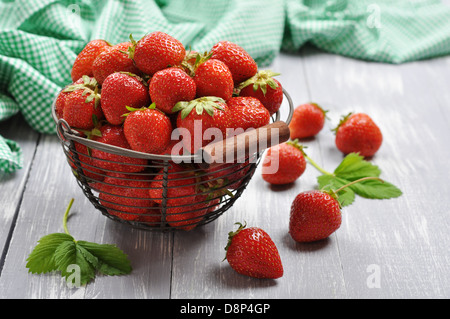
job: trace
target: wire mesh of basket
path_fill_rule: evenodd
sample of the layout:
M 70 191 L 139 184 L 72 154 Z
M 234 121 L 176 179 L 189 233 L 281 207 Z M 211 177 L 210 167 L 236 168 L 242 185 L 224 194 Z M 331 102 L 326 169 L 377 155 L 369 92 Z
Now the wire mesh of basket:
M 58 118 L 53 104 L 53 118 L 57 126 L 57 132 L 64 153 L 78 184 L 89 201 L 105 216 L 113 220 L 139 229 L 159 231 L 190 230 L 215 220 L 230 208 L 243 193 L 261 160 L 265 148 L 284 141 L 278 135 L 272 141 L 265 128 L 261 128 L 238 135 L 233 140 L 227 139 L 210 147 L 207 155 L 213 155 L 214 159 L 201 152 L 191 155 L 158 155 L 139 152 L 85 138 L 79 131 L 69 126 L 65 120 Z M 280 121 L 280 111 L 274 114 L 268 127 L 281 123 L 286 128 L 293 115 L 293 104 L 288 92 L 282 90 L 289 105 L 289 113 L 285 121 Z M 234 146 L 233 161 L 217 161 L 226 157 L 222 147 L 231 141 Z M 255 148 L 249 147 L 251 140 L 258 142 L 264 132 L 265 144 L 258 143 Z M 286 140 L 289 132 L 288 128 L 284 135 Z M 244 152 L 237 151 L 244 148 Z

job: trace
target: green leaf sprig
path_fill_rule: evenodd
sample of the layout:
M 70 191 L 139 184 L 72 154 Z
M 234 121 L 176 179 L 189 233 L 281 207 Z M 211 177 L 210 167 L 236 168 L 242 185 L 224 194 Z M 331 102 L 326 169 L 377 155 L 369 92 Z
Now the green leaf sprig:
M 117 246 L 109 244 L 100 244 L 84 241 L 76 241 L 70 234 L 67 227 L 67 219 L 74 200 L 72 198 L 64 215 L 63 221 L 64 233 L 55 233 L 47 235 L 39 239 L 38 243 L 28 257 L 26 266 L 32 274 L 42 274 L 58 270 L 70 285 L 73 279 L 73 267 L 69 267 L 75 265 L 79 267 L 79 281 L 81 285 L 85 285 L 95 278 L 97 272 L 103 275 L 107 275 L 111 276 L 129 274 L 132 269 L 127 256 Z
M 328 172 L 321 167 L 303 151 L 304 156 L 308 162 L 323 174 L 317 177 L 318 185 L 319 189 L 323 191 L 334 191 L 341 206 L 347 206 L 353 203 L 356 195 L 366 198 L 373 199 L 386 199 L 398 197 L 402 195 L 402 191 L 394 185 L 380 178 L 381 172 L 379 167 L 365 160 L 364 157 L 356 153 L 351 153 L 346 156 L 333 172 Z

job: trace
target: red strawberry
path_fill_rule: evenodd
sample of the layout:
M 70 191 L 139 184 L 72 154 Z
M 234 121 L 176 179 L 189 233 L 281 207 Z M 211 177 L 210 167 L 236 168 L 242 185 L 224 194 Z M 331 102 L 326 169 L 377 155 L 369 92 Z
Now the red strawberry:
M 92 68 L 93 63 L 97 56 L 112 46 L 104 40 L 98 39 L 89 42 L 79 54 L 76 58 L 72 67 L 71 76 L 74 83 L 84 75 L 92 77 L 94 76 Z
M 268 109 L 271 115 L 277 112 L 282 104 L 283 98 L 283 89 L 281 83 L 277 80 L 272 77 L 280 74 L 266 70 L 260 71 L 259 72 L 251 78 L 244 82 L 239 85 L 239 96 L 251 96 L 255 97 L 260 100 L 263 105 Z
M 213 59 L 209 59 L 197 66 L 196 66 L 194 80 L 197 87 L 197 97 L 214 96 L 224 99 L 225 101 L 232 97 L 234 86 L 232 75 L 226 64 L 219 60 Z
M 118 172 L 128 172 L 133 173 L 142 171 L 146 168 L 147 160 L 145 159 L 131 157 L 110 153 L 93 148 L 91 151 L 94 165 L 102 169 Z M 105 124 L 100 129 L 100 136 L 94 136 L 92 140 L 126 149 L 132 149 L 125 137 L 123 127 L 118 125 Z
M 249 173 L 252 166 L 249 160 L 244 161 L 246 162 L 240 163 L 225 163 L 217 166 L 213 166 L 205 171 L 206 176 L 204 177 L 208 179 L 211 186 L 222 191 L 223 194 L 226 193 L 226 189 L 235 190 L 239 189 L 242 184 L 244 179 L 249 176 Z
M 237 129 L 242 128 L 244 131 L 250 128 L 258 128 L 265 125 L 269 124 L 270 120 L 270 116 L 269 112 L 263 105 L 259 100 L 253 97 L 232 97 L 227 101 L 227 105 L 229 110 L 230 122 L 232 128 Z
M 55 110 L 57 117 L 58 118 L 62 118 L 65 104 L 66 98 L 70 93 L 72 91 L 66 91 L 66 89 L 72 85 L 77 84 L 84 84 L 86 79 L 88 82 L 92 79 L 88 77 L 81 77 L 80 79 L 70 85 L 69 85 L 64 88 L 59 92 L 55 101 Z
M 279 253 L 275 244 L 268 234 L 260 228 L 256 227 L 247 228 L 239 223 L 240 227 L 234 232 L 229 233 L 228 243 L 226 247 L 226 258 L 231 267 L 240 274 L 257 278 L 264 278 L 275 279 L 283 276 L 283 267 Z
M 117 72 L 128 72 L 134 74 L 139 74 L 140 72 L 138 68 L 135 65 L 132 59 L 129 58 L 128 53 L 128 48 L 132 46 L 131 42 L 125 42 L 113 46 L 109 49 L 100 54 L 94 61 L 92 67 L 93 73 L 95 78 L 101 86 L 108 75 Z
M 167 114 L 172 114 L 172 111 L 176 103 L 180 101 L 189 101 L 195 99 L 196 95 L 196 85 L 193 79 L 185 72 L 179 68 L 172 67 L 156 72 L 153 76 L 149 85 L 149 92 L 152 102 L 155 103 L 157 108 Z
M 166 211 L 166 220 L 170 226 L 188 231 L 194 229 L 202 220 L 204 215 L 208 212 L 209 204 L 204 202 L 204 197 L 200 196 L 196 196 L 194 192 L 193 194 L 188 194 L 191 195 L 188 203 L 182 204 L 184 206 L 172 207 L 168 207 Z M 171 200 L 171 204 L 174 205 L 174 200 Z
M 154 104 L 147 108 L 136 109 L 128 108 L 131 112 L 127 114 L 124 124 L 123 124 L 125 136 L 131 148 L 136 151 L 154 154 L 159 154 L 166 150 L 169 145 L 171 140 L 172 126 L 169 118 L 162 112 L 154 108 Z
M 101 204 L 106 207 L 106 208 L 110 214 L 125 220 L 135 220 L 139 217 L 144 214 L 148 217 L 154 215 L 154 205 L 148 191 L 151 182 L 147 179 L 148 177 L 140 175 L 121 174 L 115 173 L 109 173 L 100 187 L 99 199 Z M 158 222 L 158 216 L 155 216 L 155 222 Z
M 294 111 L 292 119 L 289 125 L 290 131 L 290 139 L 301 139 L 315 136 L 321 131 L 324 126 L 327 111 L 324 111 L 318 104 L 314 103 L 309 103 L 307 104 L 303 104 L 298 106 Z
M 298 242 L 311 242 L 327 238 L 340 227 L 342 220 L 340 206 L 337 200 L 328 193 L 320 191 L 306 191 L 297 195 L 292 204 L 290 214 L 289 233 L 294 240 Z
M 71 85 L 62 92 L 71 92 L 65 98 L 63 110 L 63 117 L 71 127 L 88 130 L 94 128 L 94 121 L 102 119 L 104 116 L 101 108 L 99 91 L 96 80 L 92 78 L 84 77 L 84 83 Z
M 128 112 L 126 107 L 139 108 L 150 105 L 150 99 L 147 87 L 146 86 L 141 78 L 131 73 L 116 72 L 109 75 L 103 82 L 101 94 L 101 106 L 106 119 L 110 124 L 119 125 L 123 123 L 124 119 L 122 115 Z
M 96 167 L 92 157 L 91 151 L 86 145 L 76 142 L 75 143 L 75 150 L 77 155 L 80 162 L 84 176 L 92 182 L 101 182 L 104 178 L 105 172 L 101 170 Z M 70 164 L 72 169 L 76 171 L 76 160 L 74 154 L 70 151 Z
M 137 67 L 145 74 L 152 75 L 159 71 L 168 67 L 181 64 L 185 56 L 186 52 L 184 46 L 180 41 L 169 35 L 159 31 L 157 31 L 145 36 L 137 42 L 132 39 L 133 47 L 130 51 L 130 56 L 135 62 Z
M 302 147 L 295 141 L 290 141 L 269 148 L 264 159 L 262 167 L 262 178 L 267 182 L 271 184 L 280 185 L 292 183 L 296 181 L 304 172 L 306 168 L 306 161 L 303 154 Z
M 359 113 L 354 114 L 350 113 L 350 114 L 342 118 L 338 126 L 335 130 L 336 134 L 335 142 L 338 149 L 345 154 L 351 153 L 353 152 L 358 153 L 362 156 L 367 157 L 373 156 L 381 146 L 383 139 L 381 131 L 375 123 L 367 114 Z
M 179 132 L 183 137 L 183 142 L 186 149 L 193 153 L 197 152 L 199 148 L 204 146 L 216 139 L 225 139 L 227 128 L 230 127 L 228 113 L 227 115 L 228 107 L 221 98 L 213 97 L 203 97 L 187 102 L 180 102 L 176 104 L 174 111 L 179 112 L 177 120 L 177 125 Z M 189 136 L 185 136 L 184 130 L 188 130 Z M 207 136 L 206 132 L 211 133 L 211 137 Z
M 225 63 L 231 71 L 235 86 L 246 80 L 254 76 L 257 72 L 258 68 L 256 63 L 252 57 L 240 46 L 234 43 L 227 41 L 220 41 L 212 47 L 211 53 L 212 53 L 211 58 L 219 60 Z

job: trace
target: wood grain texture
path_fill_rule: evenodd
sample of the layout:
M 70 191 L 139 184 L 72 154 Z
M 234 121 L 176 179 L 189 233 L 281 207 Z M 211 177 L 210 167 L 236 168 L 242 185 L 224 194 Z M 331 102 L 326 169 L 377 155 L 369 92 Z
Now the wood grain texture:
M 383 145 L 371 161 L 382 169 L 382 177 L 399 187 L 405 193 L 399 198 L 387 200 L 371 200 L 357 197 L 353 205 L 343 208 L 343 224 L 328 240 L 310 244 L 295 243 L 288 234 L 290 204 L 299 192 L 317 188 L 318 171 L 309 165 L 302 177 L 291 185 L 273 187 L 263 181 L 260 166 L 241 197 L 232 208 L 214 222 L 188 232 L 156 233 L 133 229 L 108 219 L 96 211 L 80 190 L 66 162 L 57 138 L 53 136 L 41 136 L 33 159 L 37 135 L 24 129 L 23 142 L 28 143 L 29 175 L 25 170 L 18 175 L 0 184 L 1 189 L 23 189 L 23 195 L 8 197 L 0 192 L 0 198 L 18 218 L 2 225 L 2 232 L 12 230 L 12 237 L 1 237 L 6 248 L 0 279 L 0 298 L 188 298 L 262 299 L 337 298 L 450 298 L 450 251 L 448 247 L 450 223 L 449 215 L 450 209 L 448 177 L 450 122 L 450 57 L 397 65 L 380 64 L 351 59 L 305 48 L 298 54 L 281 54 L 269 68 L 281 73 L 279 79 L 296 104 L 316 102 L 329 111 L 325 128 L 317 137 L 302 141 L 309 156 L 328 171 L 333 171 L 344 157 L 335 147 L 332 130 L 344 113 L 360 111 L 368 113 L 381 128 L 384 138 Z M 86 287 L 70 290 L 58 274 L 34 275 L 26 273 L 25 260 L 40 237 L 51 232 L 62 232 L 62 216 L 71 197 L 75 200 L 68 226 L 74 238 L 102 243 L 115 243 L 128 254 L 134 269 L 130 275 L 118 277 L 98 277 Z M 228 232 L 237 228 L 233 223 L 246 221 L 249 226 L 263 227 L 278 246 L 284 268 L 284 276 L 276 280 L 259 280 L 238 275 L 224 260 Z M 282 118 L 288 114 L 285 102 L 281 109 Z M 2 135 L 9 129 L 14 132 L 12 126 L 0 131 Z M 10 138 L 18 140 L 12 132 Z

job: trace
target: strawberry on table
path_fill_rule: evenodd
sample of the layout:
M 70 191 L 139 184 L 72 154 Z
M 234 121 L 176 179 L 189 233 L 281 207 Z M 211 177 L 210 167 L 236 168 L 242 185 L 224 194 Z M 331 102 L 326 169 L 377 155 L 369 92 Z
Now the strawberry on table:
M 214 96 L 219 97 L 226 101 L 233 96 L 234 84 L 232 74 L 226 64 L 219 60 L 210 58 L 196 66 L 194 79 L 197 89 L 197 97 Z
M 263 229 L 256 227 L 246 228 L 246 226 L 238 223 L 239 227 L 235 232 L 230 232 L 226 248 L 226 259 L 233 269 L 240 274 L 256 278 L 260 278 L 275 279 L 283 276 L 283 268 L 280 256 L 277 248 L 275 244 L 268 234 Z
M 193 79 L 185 72 L 181 69 L 176 67 L 172 67 L 161 70 L 155 73 L 152 78 L 149 85 L 149 93 L 152 101 L 157 106 L 155 107 L 167 114 L 172 114 L 175 104 L 180 101 L 189 101 L 195 99 L 196 95 L 196 85 Z
M 181 135 L 183 136 L 183 143 L 186 149 L 190 151 L 193 154 L 216 138 L 226 139 L 227 128 L 231 127 L 229 123 L 228 107 L 224 100 L 220 98 L 212 96 L 202 97 L 188 102 L 184 101 L 177 103 L 174 108 L 174 112 L 179 112 L 177 116 L 177 126 Z M 210 141 L 205 135 L 205 131 L 209 129 L 213 129 L 209 132 L 214 133 Z M 187 130 L 190 136 L 184 136 L 182 129 Z
M 118 72 L 128 72 L 134 74 L 140 74 L 139 69 L 135 65 L 132 59 L 129 58 L 128 53 L 128 49 L 132 46 L 132 42 L 123 42 L 115 45 L 101 53 L 94 61 L 92 66 L 93 74 L 98 83 L 102 85 L 107 76 L 113 73 Z
M 302 104 L 296 107 L 293 114 L 292 119 L 289 125 L 290 131 L 290 137 L 292 140 L 297 139 L 301 139 L 315 136 L 323 129 L 326 117 L 326 112 L 318 104 L 314 103 L 305 103 L 307 104 Z
M 251 96 L 256 98 L 260 100 L 264 106 L 268 109 L 271 115 L 277 112 L 282 104 L 283 98 L 283 89 L 281 83 L 272 77 L 280 74 L 273 72 L 269 70 L 261 70 L 255 75 L 249 79 L 243 82 L 239 86 L 239 96 Z
M 107 41 L 100 39 L 96 39 L 89 42 L 77 56 L 72 67 L 71 76 L 74 83 L 84 75 L 92 77 L 94 76 L 92 68 L 93 63 L 97 56 L 106 50 L 108 50 L 111 46 Z
M 327 192 L 313 190 L 303 192 L 297 195 L 294 200 L 291 207 L 289 225 L 289 233 L 294 240 L 298 242 L 311 242 L 324 239 L 328 237 L 340 227 L 342 219 L 340 207 L 339 203 L 334 196 Z
M 146 168 L 147 163 L 146 159 L 130 157 L 106 152 L 99 149 L 93 148 L 91 152 L 93 158 L 93 162 L 95 166 L 104 170 L 119 172 L 125 172 L 134 173 L 142 171 Z M 100 127 L 100 136 L 93 136 L 93 140 L 110 145 L 119 147 L 130 150 L 131 148 L 124 134 L 123 126 L 119 125 L 106 124 Z
M 257 65 L 253 58 L 240 46 L 232 42 L 228 41 L 220 41 L 213 46 L 211 52 L 212 54 L 211 58 L 219 60 L 225 63 L 229 68 L 233 78 L 234 84 L 237 85 L 246 80 L 252 77 L 257 73 L 258 69 Z
M 186 52 L 182 43 L 177 39 L 163 32 L 157 31 L 145 36 L 138 41 L 137 42 L 131 38 L 133 45 L 130 50 L 130 57 L 134 60 L 136 65 L 142 72 L 151 76 L 157 72 L 170 66 L 180 65 L 185 57 Z
M 140 108 L 150 104 L 150 99 L 147 86 L 146 86 L 141 78 L 135 74 L 123 72 L 115 72 L 106 77 L 102 86 L 101 106 L 106 119 L 110 124 L 117 125 L 122 124 L 125 118 L 122 115 L 129 112 L 126 106 L 133 108 Z
M 302 147 L 297 140 L 294 140 L 274 146 L 268 149 L 262 165 L 262 178 L 270 184 L 279 185 L 287 184 L 295 182 L 304 172 L 306 168 L 306 161 L 304 157 Z
M 128 108 L 130 112 L 126 114 L 126 118 L 123 126 L 125 136 L 132 150 L 146 153 L 157 154 L 164 152 L 169 145 L 171 140 L 172 126 L 170 119 L 162 112 L 160 110 L 156 109 L 154 103 L 150 107 L 138 109 Z
M 351 113 L 342 118 L 338 126 L 334 130 L 336 134 L 335 141 L 337 147 L 343 154 L 358 153 L 362 156 L 367 157 L 371 157 L 378 151 L 382 144 L 383 138 L 381 130 L 371 118 L 370 116 L 364 113 Z

